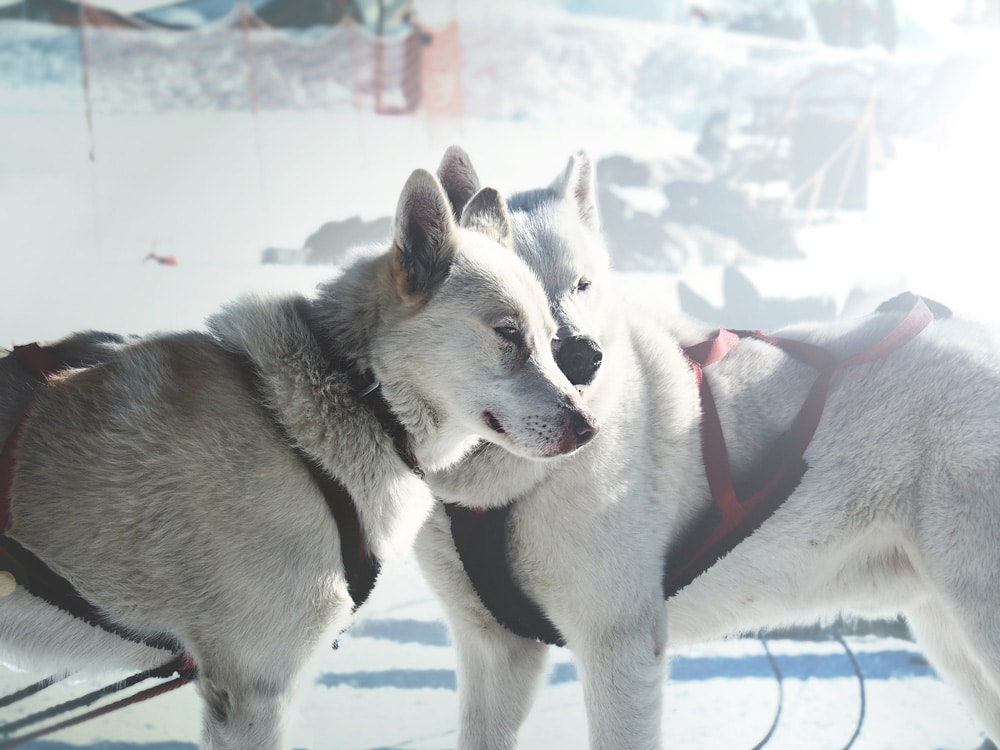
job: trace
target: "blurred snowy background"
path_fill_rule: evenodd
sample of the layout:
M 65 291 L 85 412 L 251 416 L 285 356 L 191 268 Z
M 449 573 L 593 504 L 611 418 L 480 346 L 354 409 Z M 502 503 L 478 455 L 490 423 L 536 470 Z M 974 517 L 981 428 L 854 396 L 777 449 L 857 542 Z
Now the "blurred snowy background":
M 353 246 L 386 238 L 399 189 L 414 167 L 434 169 L 448 144 L 465 146 L 485 183 L 507 192 L 548 184 L 578 147 L 596 160 L 602 215 L 622 295 L 720 324 L 748 328 L 863 313 L 905 288 L 936 298 L 962 315 L 996 323 L 994 256 L 1000 248 L 996 179 L 1000 166 L 1000 4 L 993 0 L 494 0 L 255 0 L 247 6 L 226 0 L 106 0 L 84 5 L 67 0 L 0 0 L 0 345 L 43 340 L 85 327 L 135 333 L 200 326 L 205 315 L 242 290 L 308 288 L 350 260 Z M 897 627 L 844 628 L 865 680 L 864 703 L 848 652 L 823 631 L 769 641 L 785 680 L 783 694 L 759 641 L 711 644 L 676 659 L 663 723 L 672 748 L 751 748 L 782 712 L 769 748 L 842 748 L 850 742 L 863 707 L 865 720 L 852 747 L 873 750 L 975 750 L 984 736 Z M 302 676 L 290 716 L 289 741 L 300 748 L 446 748 L 455 744 L 454 664 L 439 609 L 409 560 L 388 572 L 339 650 L 319 653 Z M 199 733 L 194 689 L 185 690 L 31 745 L 35 748 L 191 748 Z M 523 733 L 525 748 L 581 747 L 586 743 L 582 698 L 568 652 L 553 652 L 553 670 Z M 0 709 L 0 723 L 62 699 L 88 685 L 60 689 L 24 707 Z M 42 677 L 0 668 L 0 695 Z

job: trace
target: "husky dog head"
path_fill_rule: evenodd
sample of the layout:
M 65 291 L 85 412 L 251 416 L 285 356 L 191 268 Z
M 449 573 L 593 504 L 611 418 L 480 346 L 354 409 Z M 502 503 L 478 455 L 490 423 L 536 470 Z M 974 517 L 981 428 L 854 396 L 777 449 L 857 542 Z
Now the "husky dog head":
M 423 458 L 429 469 L 455 459 L 446 446 L 460 445 L 467 450 L 470 435 L 493 442 L 516 454 L 535 459 L 570 453 L 589 441 L 597 432 L 597 425 L 554 360 L 551 346 L 557 330 L 545 294 L 534 275 L 510 248 L 512 227 L 506 204 L 493 188 L 478 189 L 468 200 L 457 224 L 449 200 L 434 176 L 419 169 L 409 179 L 398 201 L 389 266 L 392 288 L 387 302 L 379 307 L 378 335 L 371 339 L 372 365 L 394 410 L 417 437 L 432 445 Z
M 508 200 L 514 249 L 542 281 L 558 330 L 553 352 L 559 366 L 573 385 L 580 387 L 590 385 L 598 375 L 603 359 L 603 351 L 599 341 L 599 321 L 603 319 L 604 292 L 609 274 L 609 258 L 600 230 L 592 165 L 585 153 L 579 152 L 571 157 L 566 166 L 548 188 L 515 193 Z M 438 173 L 457 216 L 479 188 L 479 180 L 468 156 L 460 147 L 452 146 L 445 152 Z

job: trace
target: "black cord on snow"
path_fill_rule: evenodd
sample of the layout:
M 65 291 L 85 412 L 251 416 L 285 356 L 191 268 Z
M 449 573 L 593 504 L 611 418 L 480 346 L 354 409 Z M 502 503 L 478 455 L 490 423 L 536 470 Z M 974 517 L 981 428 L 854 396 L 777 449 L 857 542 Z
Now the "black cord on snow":
M 753 750 L 761 750 L 772 738 L 778 726 L 783 706 L 783 676 L 779 666 L 769 647 L 766 639 L 760 636 L 758 639 L 763 648 L 771 667 L 777 683 L 778 693 L 778 697 L 777 706 L 772 724 L 766 734 L 753 748 Z
M 79 698 L 73 699 L 29 715 L 21 719 L 0 725 L 0 735 L 9 735 L 23 728 L 55 716 L 68 712 L 77 708 L 88 706 L 106 696 L 127 688 L 137 682 L 136 675 L 87 694 Z
M 61 681 L 69 677 L 69 672 L 58 675 L 54 675 L 26 687 L 13 693 L 0 697 L 0 708 L 6 707 L 36 694 L 48 687 Z
M 865 679 L 859 663 L 854 653 L 836 628 L 830 627 L 828 631 L 829 637 L 840 644 L 851 663 L 858 681 L 860 706 L 855 730 L 843 750 L 850 750 L 860 735 L 866 714 L 866 700 Z M 758 637 L 769 661 L 778 686 L 778 704 L 773 721 L 766 735 L 754 746 L 752 750 L 761 750 L 771 740 L 778 726 L 783 706 L 783 676 L 775 658 L 770 650 L 766 638 Z
M 849 750 L 853 746 L 861 732 L 866 713 L 866 702 L 865 679 L 859 663 L 855 655 L 842 636 L 836 628 L 832 627 L 828 631 L 832 639 L 836 640 L 841 646 L 850 660 L 855 674 L 858 680 L 860 705 L 858 717 L 856 724 L 855 730 L 848 743 L 844 746 L 843 750 Z
M 177 671 L 180 660 L 176 659 L 163 666 L 154 668 L 135 674 L 78 698 L 73 699 L 29 715 L 17 720 L 0 725 L 0 736 L 8 737 L 15 732 L 26 727 L 79 708 L 88 706 L 107 696 L 126 689 L 151 678 L 165 678 Z M 27 688 L 28 695 L 38 692 L 51 684 L 50 680 L 58 682 L 58 678 L 49 678 Z M 0 741 L 0 749 L 14 746 L 15 740 Z

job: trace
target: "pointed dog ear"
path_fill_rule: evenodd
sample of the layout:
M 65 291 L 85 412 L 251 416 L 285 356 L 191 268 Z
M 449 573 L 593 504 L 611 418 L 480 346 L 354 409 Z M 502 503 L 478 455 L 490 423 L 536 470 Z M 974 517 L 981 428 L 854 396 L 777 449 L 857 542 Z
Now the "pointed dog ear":
M 480 189 L 480 181 L 468 155 L 462 148 L 456 145 L 451 145 L 446 151 L 438 168 L 437 175 L 449 200 L 455 220 L 459 220 L 465 207 L 469 201 Z
M 466 206 L 461 218 L 461 226 L 488 236 L 506 247 L 512 247 L 512 233 L 509 215 L 506 203 L 501 195 L 493 188 L 487 187 L 480 190 Z
M 406 182 L 400 197 L 395 218 L 392 257 L 392 272 L 397 290 L 402 298 L 418 301 L 431 295 L 448 274 L 455 254 L 454 237 L 456 228 L 448 200 L 436 178 L 425 170 L 416 169 Z
M 585 152 L 581 150 L 571 156 L 566 167 L 549 188 L 561 199 L 570 199 L 574 201 L 581 220 L 589 227 L 595 230 L 600 230 L 600 225 L 596 197 L 596 189 L 592 164 Z

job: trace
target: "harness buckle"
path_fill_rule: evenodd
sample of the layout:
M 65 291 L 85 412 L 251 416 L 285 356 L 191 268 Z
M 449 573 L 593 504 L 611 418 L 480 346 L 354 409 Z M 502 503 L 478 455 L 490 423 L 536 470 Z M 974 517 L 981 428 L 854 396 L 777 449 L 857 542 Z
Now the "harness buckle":
M 17 585 L 17 581 L 13 573 L 6 570 L 0 570 L 0 598 L 1 598 L 11 595 L 16 589 Z
M 356 397 L 359 401 L 368 396 L 380 388 L 381 384 L 377 377 L 372 376 L 372 382 L 357 392 Z

